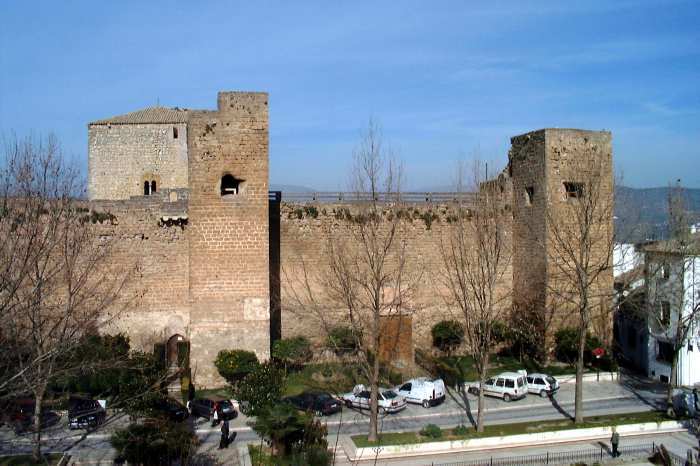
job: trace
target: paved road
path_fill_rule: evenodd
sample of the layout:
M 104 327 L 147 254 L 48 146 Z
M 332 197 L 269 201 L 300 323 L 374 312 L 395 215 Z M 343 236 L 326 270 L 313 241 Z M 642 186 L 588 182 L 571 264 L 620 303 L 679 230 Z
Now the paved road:
M 606 382 L 595 382 L 587 383 L 584 390 L 584 408 L 587 415 L 609 414 L 650 410 L 663 405 L 664 391 L 662 386 L 631 378 L 624 378 L 620 383 Z M 574 384 L 565 384 L 553 399 L 541 398 L 533 394 L 522 400 L 506 403 L 499 399 L 488 398 L 486 404 L 486 424 L 534 421 L 573 416 Z M 383 431 L 418 430 L 430 422 L 445 427 L 471 423 L 464 407 L 471 407 L 472 417 L 476 416 L 476 397 L 468 394 L 465 399 L 452 391 L 446 402 L 439 406 L 427 409 L 417 405 L 411 405 L 400 413 L 383 417 L 381 427 Z M 128 422 L 125 416 L 116 419 L 106 428 L 86 436 L 66 429 L 63 425 L 57 426 L 46 432 L 46 448 L 52 451 L 69 451 L 76 456 L 86 457 L 96 461 L 111 460 L 113 452 L 109 443 L 110 432 Z M 368 421 L 367 413 L 345 408 L 342 413 L 324 418 L 329 430 L 329 443 L 334 443 L 337 434 L 353 434 L 366 432 Z M 6 428 L 0 428 L 0 453 L 29 451 L 31 439 L 27 436 L 17 436 Z M 205 420 L 199 420 L 193 423 L 202 442 L 202 450 L 211 453 L 218 440 L 218 428 L 212 428 Z M 237 432 L 237 441 L 253 441 L 259 439 L 247 425 L 245 416 L 241 416 L 231 423 L 231 430 Z

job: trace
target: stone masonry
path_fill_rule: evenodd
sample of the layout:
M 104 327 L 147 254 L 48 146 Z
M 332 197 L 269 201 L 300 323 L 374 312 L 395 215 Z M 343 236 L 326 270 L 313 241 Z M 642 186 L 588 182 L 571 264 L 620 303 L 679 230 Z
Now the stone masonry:
M 138 265 L 139 298 L 110 331 L 126 331 L 135 346 L 147 349 L 181 335 L 190 343 L 190 367 L 197 386 L 215 386 L 223 383 L 213 364 L 218 350 L 235 348 L 255 351 L 261 360 L 269 358 L 271 338 L 305 335 L 320 344 L 325 335 L 315 318 L 290 305 L 286 298 L 288 277 L 300 277 L 301 264 L 318 268 L 324 263 L 323 242 L 326 229 L 342 223 L 353 210 L 352 203 L 290 203 L 268 194 L 268 96 L 264 93 L 221 92 L 216 111 L 151 108 L 89 124 L 89 196 L 92 210 L 112 213 L 113 220 L 97 226 L 101 234 L 118 239 L 118 263 Z M 566 217 L 563 181 L 581 181 L 591 163 L 604 163 L 606 196 L 612 196 L 610 133 L 575 130 L 544 129 L 512 138 L 508 168 L 481 187 L 500 193 L 502 211 L 512 222 L 513 252 L 512 269 L 498 286 L 517 303 L 526 300 L 543 309 L 551 305 L 551 251 L 547 251 L 548 221 Z M 400 324 L 387 322 L 387 335 L 397 337 L 406 353 L 430 346 L 430 327 L 440 320 L 459 317 L 439 299 L 436 278 L 441 266 L 440 243 L 456 217 L 455 205 L 425 202 L 406 206 L 405 216 L 409 259 L 423 268 L 424 288 L 417 296 L 417 313 Z M 612 289 L 612 273 L 601 277 L 599 287 Z

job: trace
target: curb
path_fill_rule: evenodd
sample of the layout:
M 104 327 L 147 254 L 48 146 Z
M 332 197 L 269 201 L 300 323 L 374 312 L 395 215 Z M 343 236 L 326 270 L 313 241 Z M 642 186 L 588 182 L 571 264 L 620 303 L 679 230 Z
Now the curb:
M 341 443 L 350 462 L 379 458 L 384 459 L 463 452 L 489 451 L 512 448 L 551 445 L 574 442 L 606 439 L 610 437 L 612 430 L 612 426 L 581 429 L 572 429 L 539 433 L 457 440 L 404 445 L 391 445 L 376 447 L 357 447 L 349 435 L 343 436 Z M 686 423 L 675 421 L 665 421 L 659 423 L 655 422 L 623 425 L 615 426 L 620 436 L 628 437 L 652 434 L 682 432 L 687 430 Z

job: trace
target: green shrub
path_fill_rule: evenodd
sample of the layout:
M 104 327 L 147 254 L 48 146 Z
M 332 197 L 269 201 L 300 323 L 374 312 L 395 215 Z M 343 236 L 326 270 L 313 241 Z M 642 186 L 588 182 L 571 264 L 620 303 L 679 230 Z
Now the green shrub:
M 256 416 L 280 401 L 283 391 L 284 393 L 286 383 L 284 370 L 271 361 L 256 364 L 252 371 L 236 384 L 232 388 L 234 398 L 240 400 L 244 400 L 248 403 L 241 407 L 241 411 L 248 416 Z
M 419 432 L 421 436 L 428 437 L 433 439 L 437 439 L 442 437 L 442 429 L 438 426 L 434 424 L 428 424 Z
M 558 360 L 567 363 L 572 363 L 576 361 L 578 357 L 578 337 L 579 333 L 576 328 L 569 327 L 558 330 L 555 334 L 555 355 Z M 584 354 L 584 361 L 589 364 L 592 358 L 591 351 L 597 348 L 604 346 L 600 339 L 587 333 Z
M 453 433 L 456 435 L 465 435 L 469 432 L 469 428 L 462 424 L 460 424 L 453 429 Z
M 196 435 L 191 432 L 186 423 L 178 423 L 165 421 L 140 424 L 131 424 L 125 429 L 116 431 L 111 437 L 111 444 L 117 451 L 118 457 L 132 464 L 143 464 L 156 465 L 177 463 L 186 465 L 190 456 L 195 452 L 198 441 Z
M 327 346 L 339 355 L 354 353 L 357 349 L 357 342 L 354 334 L 352 328 L 344 326 L 336 326 L 330 332 L 327 341 Z
M 259 364 L 258 359 L 254 352 L 243 350 L 220 350 L 215 361 L 215 365 L 220 375 L 231 384 L 234 385 L 243 379 L 255 369 Z
M 272 352 L 273 357 L 281 361 L 286 365 L 290 365 L 299 366 L 309 361 L 312 356 L 311 346 L 309 340 L 302 336 L 299 336 L 291 338 L 278 340 L 273 343 Z
M 464 338 L 464 327 L 460 322 L 453 320 L 443 320 L 434 325 L 431 330 L 433 346 L 443 351 L 448 353 L 452 351 L 462 343 Z

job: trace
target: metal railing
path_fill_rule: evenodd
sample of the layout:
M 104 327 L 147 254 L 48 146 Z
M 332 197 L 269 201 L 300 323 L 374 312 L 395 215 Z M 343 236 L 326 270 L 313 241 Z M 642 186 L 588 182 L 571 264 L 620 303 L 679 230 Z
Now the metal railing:
M 569 451 L 557 452 L 547 452 L 540 454 L 506 457 L 495 457 L 447 463 L 429 463 L 435 466 L 529 466 L 552 465 L 569 465 L 581 462 L 599 462 L 613 457 L 607 447 L 601 445 L 601 448 L 578 449 Z M 655 449 L 655 443 L 648 444 L 621 446 L 619 449 L 620 456 L 632 457 L 646 455 L 651 455 Z M 673 455 L 674 463 L 678 455 Z
M 475 193 L 465 192 L 403 192 L 399 194 L 395 193 L 376 193 L 373 200 L 372 193 L 342 192 L 288 192 L 270 191 L 270 198 L 273 199 L 273 193 L 280 193 L 282 201 L 294 202 L 345 203 L 374 201 L 381 202 L 394 202 L 399 201 L 411 203 L 435 203 L 458 202 L 470 202 L 474 200 Z

